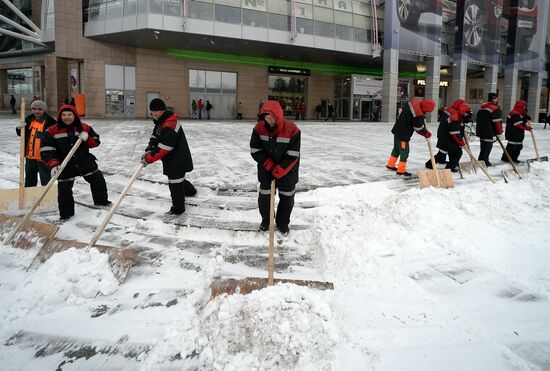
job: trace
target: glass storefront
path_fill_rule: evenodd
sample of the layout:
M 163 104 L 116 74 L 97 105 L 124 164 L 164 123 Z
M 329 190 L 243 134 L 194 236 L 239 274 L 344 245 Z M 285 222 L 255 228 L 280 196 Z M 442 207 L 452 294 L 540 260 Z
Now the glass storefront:
M 189 106 L 191 110 L 193 99 L 196 103 L 201 99 L 204 105 L 209 101 L 212 106 L 211 114 L 211 118 L 224 119 L 231 119 L 236 118 L 237 73 L 231 72 L 200 70 L 195 70 L 189 69 Z M 204 107 L 201 115 L 202 119 L 208 117 Z M 191 116 L 191 112 L 188 114 Z
M 136 87 L 135 80 L 135 67 L 130 66 L 110 65 L 105 65 L 105 108 L 106 116 L 117 117 L 135 117 L 135 91 Z
M 33 73 L 32 68 L 24 68 L 22 69 L 15 69 L 7 70 L 7 90 L 8 94 L 32 94 L 33 90 Z
M 307 85 L 307 78 L 295 76 L 273 75 L 269 75 L 268 98 L 270 100 L 278 100 L 283 110 L 285 116 L 292 117 L 296 117 L 296 108 L 305 104 L 307 95 L 306 89 Z

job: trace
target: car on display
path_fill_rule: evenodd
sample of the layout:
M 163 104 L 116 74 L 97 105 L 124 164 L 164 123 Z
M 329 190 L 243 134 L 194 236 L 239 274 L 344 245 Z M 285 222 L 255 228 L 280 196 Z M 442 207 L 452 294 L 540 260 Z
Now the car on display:
M 414 27 L 418 26 L 420 17 L 422 13 L 435 13 L 441 16 L 442 10 L 443 0 L 396 0 L 398 18 L 402 26 L 407 27 Z
M 505 0 L 504 5 L 504 9 L 508 9 L 508 14 L 506 15 L 508 19 L 508 29 L 512 36 L 515 36 L 515 53 L 524 53 L 530 48 L 533 38 L 537 31 L 537 23 L 538 13 L 537 0 Z

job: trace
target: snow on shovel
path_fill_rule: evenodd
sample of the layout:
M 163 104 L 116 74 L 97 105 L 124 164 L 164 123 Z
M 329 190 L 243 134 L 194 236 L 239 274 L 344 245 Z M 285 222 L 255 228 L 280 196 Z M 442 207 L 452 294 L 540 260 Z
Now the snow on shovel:
M 470 162 L 462 162 L 459 164 L 460 168 L 461 171 L 465 172 L 472 173 L 472 170 L 476 175 L 477 173 L 477 168 L 480 167 L 485 167 L 485 162 L 481 163 L 476 160 L 472 153 L 471 149 L 467 135 L 464 135 L 465 147 L 465 149 L 470 158 Z
M 430 186 L 438 188 L 453 188 L 454 184 L 452 176 L 450 169 L 437 169 L 437 168 L 430 140 L 426 138 L 427 145 L 429 150 L 430 158 L 432 165 L 432 170 L 422 170 L 418 171 L 418 174 L 421 188 L 431 187 Z M 426 130 L 428 130 L 426 123 L 425 122 Z
M 523 179 L 527 175 L 526 171 L 522 170 L 521 173 L 517 168 L 509 153 L 504 146 L 501 139 L 497 136 L 497 140 L 510 164 L 511 164 L 512 168 L 513 171 L 509 170 L 504 170 L 501 172 L 503 176 L 506 183 L 508 183 L 513 179 L 516 174 L 519 179 Z
M 25 188 L 24 184 L 25 152 L 26 132 L 25 127 L 26 103 L 24 98 L 22 98 L 20 110 L 21 114 L 20 125 L 21 125 L 20 140 L 20 163 L 19 188 L 0 190 L 0 210 L 5 210 L 9 204 L 18 199 L 19 205 L 19 209 L 23 209 L 25 205 L 25 199 L 28 201 L 33 202 L 44 192 L 45 186 L 29 187 Z M 57 200 L 57 191 L 56 187 L 53 187 L 52 191 L 48 193 L 46 197 L 42 201 L 42 205 L 49 204 L 54 204 Z
M 95 231 L 94 235 L 89 243 L 85 243 L 74 241 L 60 240 L 54 239 L 45 244 L 39 252 L 31 265 L 31 267 L 44 262 L 54 254 L 72 248 L 95 248 L 108 255 L 111 268 L 115 276 L 120 282 L 124 281 L 130 269 L 135 263 L 141 249 L 135 248 L 124 248 L 108 246 L 96 245 L 97 242 L 117 209 L 142 170 L 144 166 L 141 162 L 117 200 L 113 205 L 105 218 Z
M 268 286 L 272 286 L 275 283 L 289 283 L 301 286 L 306 286 L 311 288 L 324 290 L 329 289 L 333 291 L 334 287 L 333 283 L 317 281 L 307 280 L 279 279 L 274 279 L 274 234 L 275 224 L 274 220 L 275 188 L 275 179 L 271 181 L 270 203 L 269 245 L 268 270 L 268 278 L 252 277 L 248 277 L 244 279 L 215 279 L 211 285 L 211 298 L 224 294 L 235 294 L 233 293 L 247 294 L 255 290 L 259 290 Z

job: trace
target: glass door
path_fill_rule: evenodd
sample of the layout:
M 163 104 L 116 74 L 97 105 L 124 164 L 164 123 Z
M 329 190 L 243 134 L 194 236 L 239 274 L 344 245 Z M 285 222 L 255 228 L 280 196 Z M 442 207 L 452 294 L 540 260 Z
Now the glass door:
M 361 100 L 361 120 L 364 121 L 371 121 L 372 119 L 372 109 L 373 103 L 372 105 L 372 100 Z

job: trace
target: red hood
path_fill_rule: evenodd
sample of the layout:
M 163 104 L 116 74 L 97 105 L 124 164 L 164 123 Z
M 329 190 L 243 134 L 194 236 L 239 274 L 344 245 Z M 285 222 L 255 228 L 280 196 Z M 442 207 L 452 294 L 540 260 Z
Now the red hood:
M 279 103 L 278 101 L 272 100 L 267 100 L 263 105 L 260 111 L 260 115 L 265 114 L 269 114 L 276 118 L 276 121 L 279 126 L 284 124 L 284 116 L 282 108 Z
M 453 108 L 458 111 L 461 105 L 461 104 L 465 103 L 465 100 L 461 98 L 455 100 L 451 106 Z
M 61 105 L 58 111 L 57 117 L 57 121 L 58 123 L 62 123 L 61 117 L 61 113 L 64 111 L 70 111 L 74 114 L 75 118 L 73 124 L 77 124 L 81 123 L 80 118 L 75 108 L 71 105 L 64 104 L 62 105 Z
M 513 111 L 517 111 L 522 116 L 526 114 L 527 103 L 525 101 L 521 100 L 515 103 Z

